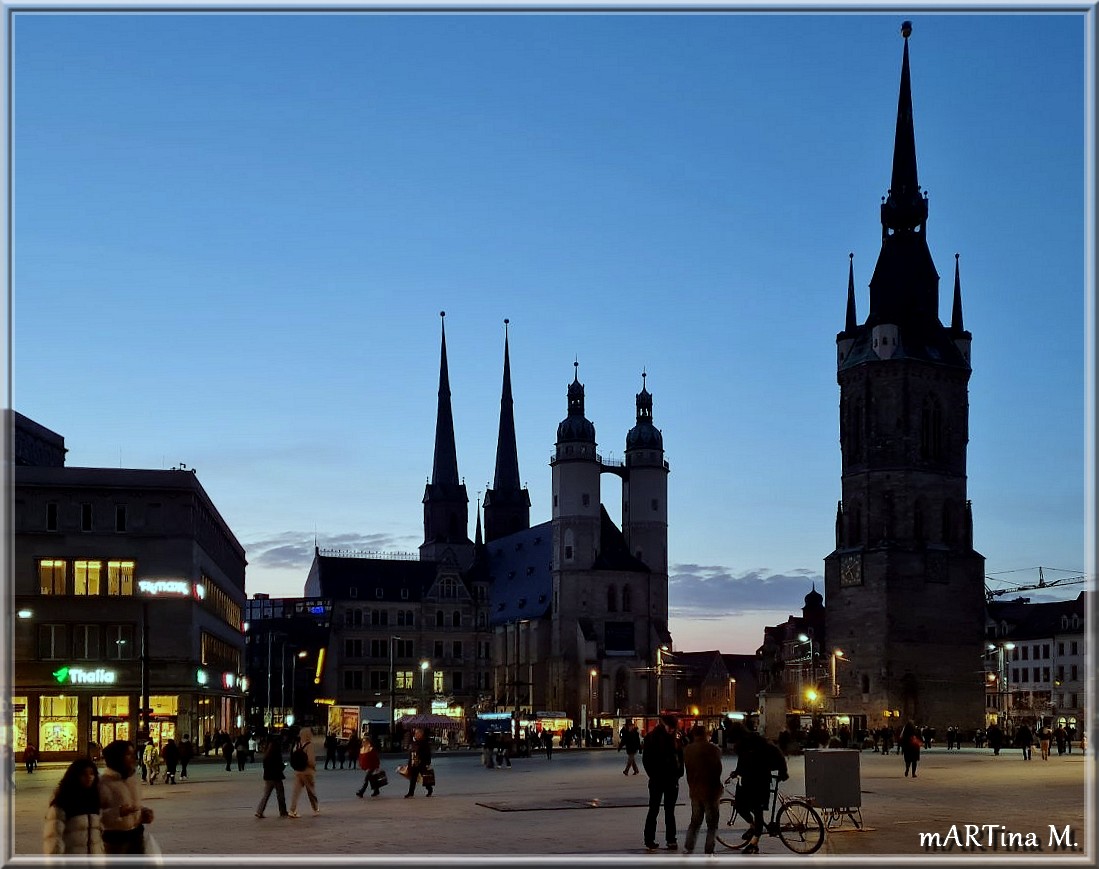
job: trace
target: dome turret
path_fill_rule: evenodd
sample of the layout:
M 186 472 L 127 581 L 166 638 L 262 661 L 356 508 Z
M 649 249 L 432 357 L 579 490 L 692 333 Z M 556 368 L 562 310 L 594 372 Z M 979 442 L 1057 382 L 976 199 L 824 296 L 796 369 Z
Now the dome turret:
M 628 433 L 626 439 L 626 450 L 643 449 L 663 450 L 662 433 L 652 424 L 652 396 L 647 390 L 645 383 L 646 374 L 643 370 L 643 388 L 636 396 L 636 424 Z
M 578 381 L 578 362 L 574 362 L 574 381 L 568 386 L 568 416 L 558 425 L 557 442 L 595 442 L 595 427 L 585 416 L 584 405 L 584 386 Z

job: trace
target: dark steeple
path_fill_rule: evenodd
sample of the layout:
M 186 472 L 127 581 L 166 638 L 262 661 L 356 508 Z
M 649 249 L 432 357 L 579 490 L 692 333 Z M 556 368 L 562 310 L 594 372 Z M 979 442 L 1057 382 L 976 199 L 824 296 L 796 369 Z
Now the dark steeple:
M 449 380 L 445 335 L 445 311 L 441 311 L 441 352 L 437 418 L 433 469 L 431 482 L 435 485 L 457 485 L 459 482 Z
M 557 443 L 582 441 L 591 443 L 595 443 L 595 429 L 593 424 L 585 418 L 585 393 L 584 386 L 578 381 L 578 361 L 574 361 L 574 381 L 568 386 L 568 415 L 558 426 Z
M 853 265 L 853 259 L 854 253 L 849 253 L 849 278 L 845 325 L 844 332 L 848 335 L 853 336 L 857 328 L 857 321 L 854 288 Z
M 951 325 L 951 331 L 957 333 L 964 332 L 961 298 L 959 261 L 960 255 L 956 253 L 953 302 Z
M 495 472 L 493 486 L 486 490 L 484 502 L 486 542 L 490 542 L 512 533 L 529 528 L 530 495 L 520 484 L 511 382 L 508 329 L 509 320 L 505 319 L 505 339 L 502 388 Z
M 447 549 L 451 549 L 462 564 L 472 555 L 472 543 L 468 537 L 468 498 L 464 484 L 459 481 L 445 339 L 445 323 L 441 323 L 441 354 L 435 446 L 432 476 L 426 487 L 424 497 L 424 542 L 420 548 L 421 559 L 440 560 Z M 445 312 L 440 311 L 440 317 L 445 319 Z
M 881 206 L 882 247 L 870 285 L 870 309 L 867 325 L 892 324 L 902 329 L 902 341 L 914 339 L 938 323 L 938 275 L 926 243 L 927 197 L 919 188 L 916 160 L 908 40 L 912 25 L 906 21 L 902 26 L 904 45 L 891 181 L 891 186 Z

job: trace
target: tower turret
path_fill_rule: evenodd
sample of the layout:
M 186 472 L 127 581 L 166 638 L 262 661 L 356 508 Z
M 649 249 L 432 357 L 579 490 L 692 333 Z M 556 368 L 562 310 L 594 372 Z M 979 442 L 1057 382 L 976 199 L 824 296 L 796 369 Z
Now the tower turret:
M 574 362 L 574 381 L 568 387 L 568 416 L 559 424 L 554 458 L 551 462 L 552 494 L 552 521 L 554 532 L 554 567 L 581 570 L 590 568 L 596 557 L 600 536 L 600 463 L 596 451 L 595 427 L 584 415 L 584 386 L 578 381 L 578 362 Z
M 636 425 L 627 433 L 625 447 L 625 472 L 622 490 L 622 513 L 623 529 L 630 553 L 645 563 L 653 573 L 667 576 L 667 482 L 669 467 L 664 458 L 662 433 L 653 425 L 653 399 L 646 386 L 647 373 L 642 372 L 643 388 L 636 396 Z

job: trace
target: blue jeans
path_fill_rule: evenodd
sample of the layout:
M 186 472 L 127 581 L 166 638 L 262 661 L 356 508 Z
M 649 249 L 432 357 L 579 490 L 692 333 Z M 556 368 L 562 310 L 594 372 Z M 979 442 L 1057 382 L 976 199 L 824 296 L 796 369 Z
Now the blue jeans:
M 665 837 L 668 844 L 676 843 L 675 805 L 678 797 L 678 779 L 667 782 L 650 778 L 648 783 L 649 793 L 649 805 L 644 827 L 644 835 L 646 844 L 655 842 L 657 819 L 662 803 L 664 808 L 665 832 Z
M 719 799 L 699 800 L 691 798 L 692 815 L 685 839 L 685 850 L 689 852 L 694 850 L 698 832 L 705 817 L 706 833 L 704 851 L 708 855 L 714 853 L 716 832 L 719 818 Z

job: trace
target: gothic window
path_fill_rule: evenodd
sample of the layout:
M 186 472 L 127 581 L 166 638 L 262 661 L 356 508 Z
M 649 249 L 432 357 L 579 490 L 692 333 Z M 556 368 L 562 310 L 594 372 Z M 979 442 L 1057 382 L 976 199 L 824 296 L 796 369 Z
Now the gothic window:
M 616 599 L 616 588 L 612 583 L 607 590 L 607 612 L 617 612 Z
M 862 458 L 863 452 L 863 442 L 865 419 L 865 414 L 863 400 L 859 398 L 854 401 L 851 424 L 850 443 L 852 458 L 857 460 Z
M 861 675 L 861 692 L 864 694 L 869 694 L 870 690 L 870 683 L 869 676 L 865 674 Z
M 572 561 L 574 550 L 574 534 L 572 529 L 566 529 L 564 537 L 564 557 L 566 561 Z
M 920 458 L 926 461 L 937 461 L 942 459 L 942 443 L 943 437 L 942 414 L 941 405 L 935 397 L 929 397 L 924 400 L 921 415 L 920 444 Z

